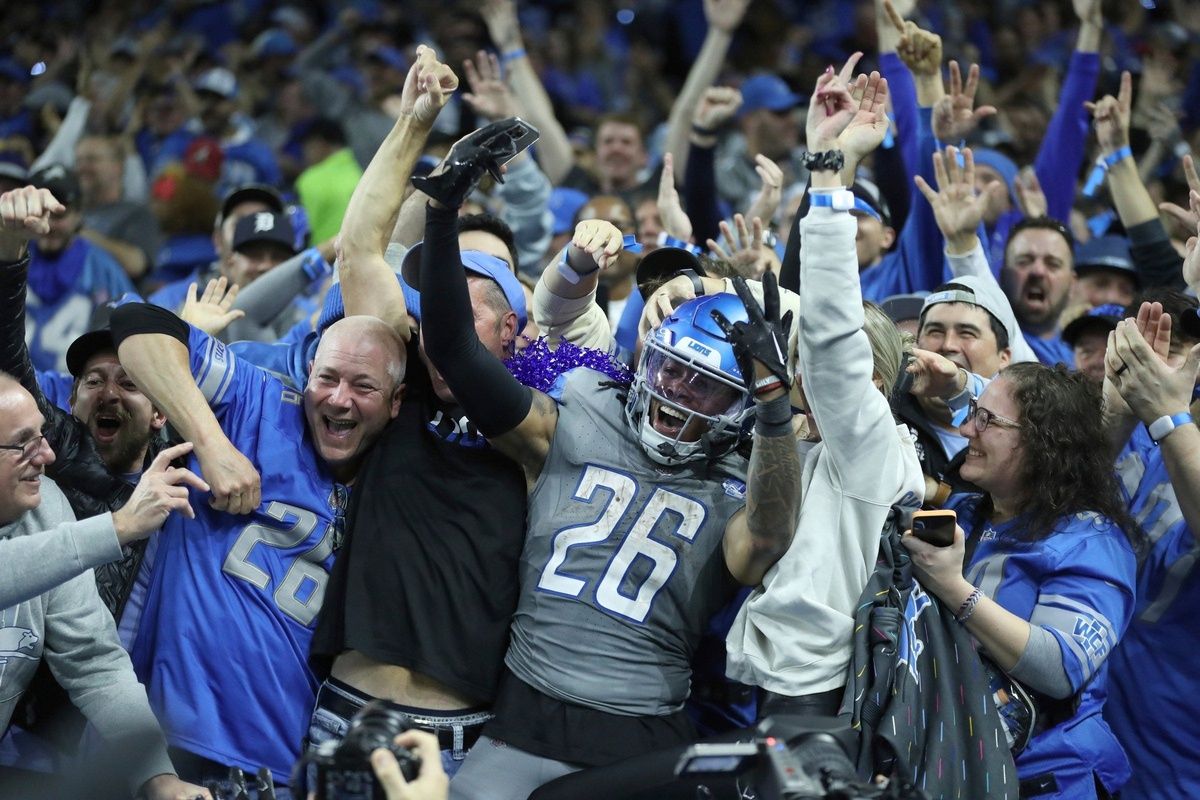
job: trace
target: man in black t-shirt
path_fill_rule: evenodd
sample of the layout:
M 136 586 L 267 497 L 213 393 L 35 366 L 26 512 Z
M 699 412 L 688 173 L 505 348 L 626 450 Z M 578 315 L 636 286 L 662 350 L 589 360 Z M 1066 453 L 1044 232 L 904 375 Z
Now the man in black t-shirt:
M 349 508 L 347 540 L 335 563 L 312 645 L 313 666 L 327 677 L 320 690 L 308 733 L 310 746 L 343 735 L 352 714 L 375 697 L 401 705 L 415 724 L 439 735 L 446 772 L 453 774 L 487 719 L 500 677 L 518 590 L 518 561 L 524 541 L 527 490 L 522 470 L 492 448 L 460 410 L 448 388 L 423 357 L 413 357 L 406 381 L 404 402 L 357 480 Z M 340 272 L 346 313 L 378 315 L 396 324 L 406 338 L 413 320 L 395 310 L 404 309 L 419 321 L 420 308 L 407 306 L 382 247 L 401 203 L 414 155 L 410 124 L 402 117 L 359 182 L 343 223 Z M 487 350 L 501 359 L 512 353 L 514 340 L 526 321 L 525 295 L 514 273 L 509 246 L 488 230 L 461 234 L 476 331 Z M 410 356 L 420 356 L 420 346 L 410 340 Z

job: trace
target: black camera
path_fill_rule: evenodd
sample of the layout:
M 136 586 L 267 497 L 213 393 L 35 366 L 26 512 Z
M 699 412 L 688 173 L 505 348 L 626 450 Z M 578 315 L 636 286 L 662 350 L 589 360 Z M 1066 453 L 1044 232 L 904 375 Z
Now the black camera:
M 752 786 L 760 800 L 923 800 L 926 796 L 902 778 L 894 777 L 885 784 L 874 784 L 861 780 L 849 755 L 855 747 L 855 735 L 843 721 L 835 718 L 805 717 L 781 714 L 769 717 L 760 723 L 752 741 L 742 743 L 693 745 L 680 758 L 675 771 L 679 778 L 691 781 L 708 776 L 746 774 L 739 786 Z
M 409 781 L 415 780 L 420 770 L 420 758 L 408 749 L 394 744 L 394 737 L 412 727 L 409 717 L 394 704 L 384 700 L 373 700 L 354 715 L 342 740 L 324 742 L 313 751 L 305 754 L 293 771 L 293 787 L 303 787 L 305 793 L 311 792 L 317 800 L 386 800 L 386 795 L 376 778 L 370 762 L 370 755 L 377 747 L 389 750 L 397 760 L 402 775 Z

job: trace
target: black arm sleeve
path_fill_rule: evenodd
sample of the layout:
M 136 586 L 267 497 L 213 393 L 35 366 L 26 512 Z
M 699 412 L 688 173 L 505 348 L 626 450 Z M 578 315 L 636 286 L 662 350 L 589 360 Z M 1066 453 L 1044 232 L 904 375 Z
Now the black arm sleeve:
M 1187 288 L 1182 272 L 1182 259 L 1171 244 L 1168 234 L 1160 219 L 1155 218 L 1131 227 L 1126 231 L 1130 241 L 1132 259 L 1143 288 L 1163 286 L 1183 291 Z
M 782 258 L 779 285 L 799 294 L 800 260 L 800 249 L 801 243 L 800 222 L 808 212 L 810 206 L 808 185 L 806 185 L 802 201 L 792 221 L 783 259 Z
M 720 236 L 719 224 L 721 217 L 717 201 L 718 195 L 715 174 L 715 147 L 704 148 L 691 144 L 685 170 L 683 192 L 683 204 L 692 224 L 694 241 L 703 248 L 708 239 L 718 240 Z M 769 224 L 769 220 L 764 221 L 764 225 Z
M 145 303 L 129 303 L 114 309 L 110 321 L 110 326 L 115 345 L 119 348 L 120 344 L 128 337 L 140 334 L 163 334 L 171 336 L 183 343 L 185 347 L 189 346 L 189 326 L 175 314 L 158 306 Z
M 899 144 L 890 148 L 877 148 L 874 152 L 874 176 L 875 182 L 890 212 L 890 226 L 898 233 L 903 229 L 911 205 L 914 185 L 904 163 Z
M 467 415 L 485 436 L 495 437 L 513 430 L 526 418 L 532 405 L 532 391 L 517 381 L 498 359 L 484 348 L 474 329 L 474 318 L 464 269 L 458 245 L 457 210 L 427 207 L 425 237 L 420 256 L 421 332 L 426 354 L 442 376 Z

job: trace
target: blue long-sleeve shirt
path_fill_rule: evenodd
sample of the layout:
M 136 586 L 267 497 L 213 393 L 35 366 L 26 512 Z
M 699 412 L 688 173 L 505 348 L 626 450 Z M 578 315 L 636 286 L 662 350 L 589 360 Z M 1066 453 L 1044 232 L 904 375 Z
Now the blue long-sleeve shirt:
M 924 198 L 914 196 L 911 212 L 899 236 L 896 249 L 883 257 L 880 263 L 861 272 L 860 279 L 864 299 L 878 302 L 891 295 L 931 290 L 944 282 L 945 270 L 943 250 L 943 238 L 930 205 Z M 931 127 L 932 109 L 920 108 L 914 116 L 917 121 L 917 173 L 933 184 L 933 175 L 932 156 L 937 146 Z M 893 102 L 899 124 L 902 117 L 899 103 Z M 912 100 L 915 107 L 915 93 Z
M 1048 216 L 1067 224 L 1074 199 L 1077 180 L 1084 157 L 1090 119 L 1083 104 L 1094 96 L 1100 68 L 1099 53 L 1074 52 L 1060 93 L 1058 106 L 1049 124 L 1033 166 L 1047 201 Z M 998 219 L 988 238 L 988 255 L 994 274 L 998 275 L 1003 264 L 1004 250 L 1011 228 L 1022 218 L 1021 212 L 1015 208 Z

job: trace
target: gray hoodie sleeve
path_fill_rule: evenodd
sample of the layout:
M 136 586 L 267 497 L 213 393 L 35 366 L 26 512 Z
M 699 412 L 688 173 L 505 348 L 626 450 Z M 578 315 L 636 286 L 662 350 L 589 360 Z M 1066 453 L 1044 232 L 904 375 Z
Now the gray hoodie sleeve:
M 103 605 L 97 592 L 93 573 L 89 570 L 47 592 L 44 657 L 58 682 L 67 691 L 72 702 L 87 717 L 103 738 L 130 756 L 128 778 L 130 787 L 135 791 L 153 776 L 174 773 L 160 728 L 150 707 L 144 687 L 138 682 L 128 655 L 120 646 L 114 621 Z
M 0 540 L 0 609 L 9 608 L 44 593 L 96 566 L 120 559 L 122 554 L 110 513 L 80 521 L 65 522 L 35 535 L 21 536 Z

